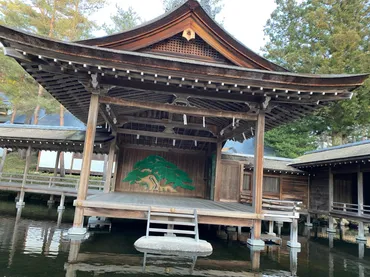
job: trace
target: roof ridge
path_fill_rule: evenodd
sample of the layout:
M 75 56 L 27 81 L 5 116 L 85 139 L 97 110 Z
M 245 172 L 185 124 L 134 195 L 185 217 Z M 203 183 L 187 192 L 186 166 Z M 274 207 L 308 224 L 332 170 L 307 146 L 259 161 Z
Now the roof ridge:
M 354 146 L 366 144 L 370 144 L 370 140 L 365 140 L 363 141 L 362 141 L 351 143 L 335 146 L 328 147 L 323 149 L 319 149 L 305 152 L 304 155 L 310 154 L 323 152 L 340 149 L 346 148 Z

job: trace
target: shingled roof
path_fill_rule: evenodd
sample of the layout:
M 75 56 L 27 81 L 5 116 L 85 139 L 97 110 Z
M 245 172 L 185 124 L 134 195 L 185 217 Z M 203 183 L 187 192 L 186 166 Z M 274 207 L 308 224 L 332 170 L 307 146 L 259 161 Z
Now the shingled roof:
M 289 165 L 294 161 L 291 159 L 276 157 L 271 157 L 265 156 L 264 159 L 264 169 L 278 173 L 304 173 L 304 172 L 300 170 Z M 223 153 L 222 155 L 222 159 L 229 160 L 240 161 L 245 163 L 246 164 L 246 168 L 251 169 L 254 167 L 254 156 L 252 155 L 240 154 L 229 154 Z
M 366 160 L 370 159 L 370 140 L 364 141 L 332 147 L 324 149 L 308 152 L 304 155 L 300 157 L 290 164 L 292 166 L 298 168 L 314 165 L 346 161 Z

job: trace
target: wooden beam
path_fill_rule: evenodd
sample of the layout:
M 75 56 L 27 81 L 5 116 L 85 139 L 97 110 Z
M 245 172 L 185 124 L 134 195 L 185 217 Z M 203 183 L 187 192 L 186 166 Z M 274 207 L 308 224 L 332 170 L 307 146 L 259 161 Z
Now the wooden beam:
M 136 107 L 151 110 L 165 111 L 171 113 L 180 114 L 184 114 L 196 116 L 216 117 L 227 118 L 231 118 L 240 119 L 248 121 L 256 121 L 258 116 L 248 114 L 244 112 L 237 112 L 221 110 L 217 110 L 191 107 L 177 106 L 166 104 L 149 102 L 141 101 L 137 101 L 121 99 L 105 96 L 101 96 L 99 102 L 102 103 L 130 107 Z
M 192 136 L 184 135 L 174 134 L 159 132 L 154 132 L 137 130 L 127 129 L 119 129 L 118 128 L 117 133 L 123 134 L 136 135 L 153 137 L 164 138 L 180 140 L 185 140 L 207 142 L 215 143 L 217 142 L 217 138 L 206 137 Z
M 163 84 L 154 84 L 152 80 L 145 80 L 148 82 L 143 82 L 134 80 L 130 80 L 121 78 L 115 78 L 107 75 L 102 77 L 100 81 L 101 84 L 107 84 L 125 88 L 130 89 L 134 89 L 150 91 L 156 93 L 161 94 L 174 95 L 188 97 L 211 100 L 230 102 L 234 102 L 243 103 L 247 102 L 254 103 L 259 103 L 263 101 L 263 96 L 235 93 L 223 93 L 217 92 L 213 89 L 204 90 L 203 87 L 199 88 L 196 87 L 192 88 L 180 87 L 176 84 L 172 84 L 170 86 Z
M 214 201 L 220 201 L 222 180 L 222 164 L 221 159 L 222 143 L 220 142 L 217 143 L 216 154 L 215 171 L 215 175 L 214 194 Z
M 255 129 L 256 138 L 255 139 L 254 165 L 253 176 L 253 191 L 252 189 L 253 197 L 253 206 L 255 214 L 261 214 L 262 212 L 263 183 L 263 172 L 264 150 L 264 140 L 265 118 L 265 112 L 262 110 L 260 110 L 258 116 Z M 254 220 L 254 227 L 252 233 L 252 240 L 259 240 L 261 233 L 261 220 Z
M 122 148 L 133 149 L 148 150 L 152 151 L 156 151 L 167 152 L 185 154 L 200 155 L 204 155 L 205 151 L 197 150 L 184 149 L 172 148 L 157 146 L 149 145 L 129 144 L 128 144 L 125 143 L 120 145 L 124 147 Z
M 119 122 L 123 124 L 128 123 L 148 124 L 149 125 L 164 126 L 172 128 L 179 128 L 195 130 L 210 131 L 215 137 L 218 133 L 218 127 L 215 125 L 207 124 L 204 128 L 202 124 L 192 123 L 187 123 L 187 125 L 184 125 L 184 123 L 179 121 L 169 121 L 169 119 L 160 119 L 148 118 L 129 116 L 122 116 L 124 117 L 119 117 Z
M 361 170 L 360 165 L 358 165 L 357 170 L 357 182 L 358 200 L 358 214 L 359 216 L 363 216 L 364 195 L 363 177 L 363 173 Z
M 96 131 L 96 125 L 98 116 L 99 106 L 99 95 L 91 94 L 87 126 L 84 146 L 81 171 L 77 198 L 77 202 L 81 201 L 86 199 L 87 193 L 90 174 L 90 170 L 92 157 L 94 148 L 94 142 Z M 83 215 L 83 208 L 77 206 L 75 209 L 75 213 L 73 225 L 74 228 L 82 228 L 84 216 Z
M 108 160 L 108 164 L 106 169 L 106 173 L 104 185 L 104 192 L 107 193 L 110 191 L 111 186 L 112 174 L 114 158 L 116 147 L 116 139 L 117 135 L 115 133 L 115 136 L 113 140 L 111 141 L 109 149 Z

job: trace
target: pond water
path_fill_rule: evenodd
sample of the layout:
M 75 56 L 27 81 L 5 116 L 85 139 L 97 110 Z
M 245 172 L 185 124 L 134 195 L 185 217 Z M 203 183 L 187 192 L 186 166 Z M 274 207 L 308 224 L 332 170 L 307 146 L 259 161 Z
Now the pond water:
M 195 257 L 160 255 L 137 252 L 133 245 L 134 241 L 145 234 L 145 221 L 118 221 L 113 223 L 112 233 L 91 233 L 89 238 L 82 242 L 68 240 L 65 236 L 73 218 L 73 207 L 68 208 L 59 218 L 55 207 L 49 208 L 39 205 L 34 205 L 27 203 L 25 208 L 17 213 L 14 202 L 0 201 L 0 276 L 102 276 L 239 276 L 370 276 L 370 241 L 367 245 L 355 243 L 356 231 L 343 228 L 334 235 L 328 237 L 324 227 L 308 229 L 301 226 L 299 239 L 302 245 L 300 251 L 289 249 L 286 245 L 288 230 L 288 224 L 283 231 L 283 246 L 266 246 L 262 252 L 254 251 L 239 242 L 222 240 L 216 237 L 216 228 L 208 229 L 206 225 L 200 227 L 200 237 L 207 240 L 212 244 L 214 249 L 213 254 L 207 257 Z

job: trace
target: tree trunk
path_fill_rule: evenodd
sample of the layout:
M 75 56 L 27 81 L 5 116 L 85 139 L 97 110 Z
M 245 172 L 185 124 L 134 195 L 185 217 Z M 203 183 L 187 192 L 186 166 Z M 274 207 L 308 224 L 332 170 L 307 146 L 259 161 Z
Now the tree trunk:
M 7 154 L 7 152 L 8 152 L 6 148 L 4 148 L 4 150 L 2 158 L 0 164 L 0 173 L 2 173 L 4 167 Z M 12 124 L 14 123 L 17 111 L 17 110 L 14 106 L 13 109 L 11 117 L 10 122 Z
M 17 110 L 14 106 L 13 109 L 11 117 L 10 122 L 12 125 L 14 123 L 17 112 Z
M 38 123 L 39 117 L 40 105 L 39 103 L 40 101 L 38 101 L 38 103 L 34 111 L 34 125 L 37 125 Z M 43 88 L 40 84 L 38 90 L 38 100 L 42 97 L 43 93 Z
M 334 132 L 333 130 L 332 135 L 332 145 L 335 146 L 342 145 L 343 143 L 343 134 L 340 132 Z
M 3 154 L 0 164 L 0 175 L 3 171 L 3 169 L 4 167 L 7 154 L 7 150 L 5 147 L 3 150 Z
M 64 152 L 60 152 L 60 176 L 63 177 L 65 176 L 65 169 L 64 156 Z M 60 105 L 60 126 L 64 126 L 64 109 L 63 105 Z

